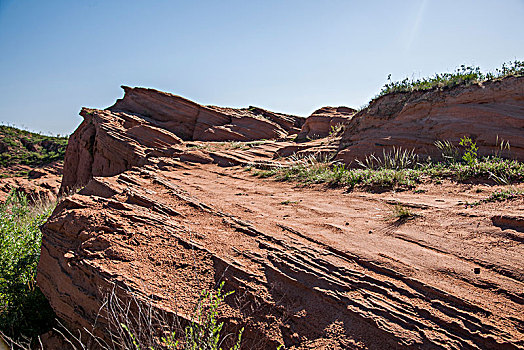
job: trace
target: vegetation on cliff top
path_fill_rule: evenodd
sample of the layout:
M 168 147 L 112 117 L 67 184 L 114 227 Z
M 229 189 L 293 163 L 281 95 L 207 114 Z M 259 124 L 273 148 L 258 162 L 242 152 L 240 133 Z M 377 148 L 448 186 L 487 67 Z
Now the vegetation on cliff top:
M 434 89 L 435 88 L 447 88 L 459 85 L 469 85 L 495 79 L 500 79 L 509 76 L 524 76 L 524 61 L 515 60 L 503 64 L 493 72 L 483 73 L 478 66 L 470 66 L 462 65 L 453 72 L 449 73 L 436 73 L 434 76 L 417 79 L 407 77 L 400 81 L 391 81 L 391 75 L 388 76 L 387 82 L 377 96 L 378 97 L 395 92 L 407 92 Z
M 8 167 L 16 165 L 25 165 L 33 167 L 42 166 L 58 160 L 63 160 L 68 139 L 67 137 L 59 136 L 48 136 L 23 130 L 10 126 L 0 125 L 0 167 Z

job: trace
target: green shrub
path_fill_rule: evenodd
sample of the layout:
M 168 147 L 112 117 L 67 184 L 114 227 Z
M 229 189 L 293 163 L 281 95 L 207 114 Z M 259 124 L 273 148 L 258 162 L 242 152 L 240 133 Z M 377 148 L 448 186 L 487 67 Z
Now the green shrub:
M 36 270 L 40 255 L 41 237 L 39 226 L 43 224 L 52 211 L 54 204 L 40 201 L 30 205 L 25 195 L 12 191 L 5 202 L 0 204 L 0 330 L 11 338 L 18 339 L 23 336 L 33 338 L 51 329 L 54 324 L 55 315 L 45 298 L 35 283 Z
M 124 331 L 124 336 L 117 337 L 122 341 L 118 345 L 125 349 L 142 350 L 168 349 L 173 350 L 222 350 L 221 346 L 225 339 L 222 333 L 224 322 L 219 322 L 218 317 L 218 310 L 226 298 L 234 292 L 223 293 L 224 282 L 222 282 L 216 291 L 206 291 L 202 292 L 201 297 L 194 311 L 189 324 L 184 330 L 181 337 L 177 336 L 176 331 L 171 331 L 165 336 L 155 339 L 151 339 L 151 333 L 146 330 L 146 337 L 142 337 L 136 333 L 134 325 L 130 322 L 126 323 L 120 322 L 120 326 Z M 238 350 L 240 347 L 242 335 L 244 329 L 242 328 L 236 337 L 236 342 L 229 350 Z M 163 320 L 151 319 L 146 323 L 149 325 L 157 324 Z M 149 311 L 149 314 L 154 318 L 159 316 Z M 120 319 L 122 315 L 113 315 Z
M 462 157 L 462 158 L 468 165 L 473 166 L 477 161 L 478 152 L 478 147 L 476 146 L 476 142 L 473 142 L 471 138 L 465 136 L 463 137 L 462 137 L 459 144 L 464 147 L 465 147 L 465 151 Z

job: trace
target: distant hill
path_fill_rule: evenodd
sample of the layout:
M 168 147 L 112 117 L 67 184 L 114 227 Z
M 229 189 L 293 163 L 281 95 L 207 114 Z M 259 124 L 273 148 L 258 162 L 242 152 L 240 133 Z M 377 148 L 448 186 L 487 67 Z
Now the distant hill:
M 46 165 L 55 161 L 63 160 L 68 139 L 68 137 L 52 136 L 48 136 L 23 130 L 10 126 L 0 125 L 0 168 L 6 168 L 21 165 L 32 167 L 37 167 Z

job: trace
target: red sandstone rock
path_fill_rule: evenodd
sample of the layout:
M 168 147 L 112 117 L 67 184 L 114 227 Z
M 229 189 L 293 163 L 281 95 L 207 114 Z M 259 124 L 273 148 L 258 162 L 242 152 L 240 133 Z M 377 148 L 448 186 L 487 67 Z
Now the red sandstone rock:
M 356 112 L 353 108 L 340 106 L 342 107 L 324 107 L 317 110 L 307 118 L 300 132 L 297 136 L 296 141 L 302 141 L 308 139 L 314 139 L 326 137 L 336 129 L 337 125 L 347 124 Z
M 132 296 L 183 323 L 191 314 L 202 290 L 215 288 L 223 280 L 227 290 L 235 290 L 219 313 L 232 333 L 245 326 L 243 346 L 248 349 L 275 349 L 278 343 L 284 343 L 288 349 L 438 347 L 517 348 L 523 346 L 522 286 L 524 273 L 522 237 L 512 233 L 523 214 L 517 209 L 524 204 L 522 199 L 504 203 L 488 203 L 464 209 L 459 203 L 478 201 L 487 195 L 470 187 L 449 184 L 428 186 L 424 195 L 412 192 L 376 194 L 298 187 L 294 184 L 258 179 L 241 168 L 221 168 L 214 164 L 187 164 L 174 162 L 171 166 L 136 168 L 111 177 L 95 177 L 78 193 L 63 200 L 43 228 L 44 235 L 37 282 L 59 316 L 73 329 L 91 329 L 96 320 L 96 334 L 107 337 L 108 322 L 103 307 L 105 298 L 111 291 L 124 301 Z M 399 203 L 414 209 L 421 217 L 400 225 L 387 222 L 391 203 Z M 502 210 L 512 219 L 501 224 L 490 219 Z M 483 268 L 480 277 L 473 272 L 479 267 Z
M 361 158 L 372 153 L 381 154 L 383 149 L 389 149 L 395 146 L 410 150 L 414 149 L 418 154 L 436 157 L 440 155 L 433 143 L 438 140 L 451 140 L 456 146 L 464 135 L 476 140 L 480 155 L 490 155 L 499 149 L 496 144 L 497 138 L 509 141 L 511 146 L 510 156 L 524 161 L 524 77 L 509 77 L 501 80 L 487 82 L 481 85 L 472 85 L 468 87 L 458 86 L 450 89 L 388 94 L 371 102 L 369 107 L 356 114 L 347 126 L 341 140 L 341 147 L 337 159 L 350 163 L 356 158 Z
M 152 157 L 180 155 L 185 152 L 182 140 L 227 141 L 247 141 L 284 138 L 291 134 L 297 133 L 303 122 L 303 118 L 271 112 L 258 108 L 238 109 L 209 106 L 203 106 L 178 96 L 151 89 L 123 87 L 126 92 L 124 98 L 119 100 L 107 110 L 82 109 L 81 114 L 85 119 L 71 137 L 67 147 L 61 191 L 86 184 L 93 176 L 109 176 L 117 174 L 134 166 L 143 166 Z M 184 158 L 202 162 L 209 162 L 209 157 L 189 152 Z
M 203 106 L 179 96 L 151 89 L 139 88 L 132 88 L 123 86 L 126 95 L 107 110 L 114 111 L 121 111 L 130 113 L 139 114 L 150 119 L 155 125 L 172 132 L 184 140 L 221 141 L 250 141 L 262 139 L 269 139 L 282 138 L 290 134 L 297 133 L 304 122 L 304 118 L 272 112 L 254 107 L 247 109 L 237 109 L 212 106 Z
M 62 162 L 56 162 L 43 167 L 31 169 L 29 166 L 17 166 L 16 169 L 12 168 L 12 172 L 16 173 L 23 170 L 28 171 L 28 175 L 23 177 L 17 176 L 14 177 L 0 178 L 0 202 L 5 201 L 10 191 L 15 190 L 18 192 L 24 193 L 30 201 L 39 200 L 49 201 L 56 200 L 60 186 L 62 170 Z
M 424 193 L 349 193 L 317 187 L 308 188 L 253 177 L 242 168 L 218 167 L 251 164 L 274 166 L 285 161 L 274 156 L 347 147 L 338 157 L 346 160 L 381 149 L 385 143 L 428 153 L 434 140 L 470 135 L 476 138 L 481 148 L 493 149 L 489 134 L 510 140 L 515 157 L 522 157 L 522 78 L 509 78 L 481 86 L 386 96 L 374 102 L 350 120 L 343 135 L 307 143 L 299 149 L 290 141 L 273 141 L 258 145 L 193 142 L 186 144 L 181 140 L 260 137 L 266 132 L 278 138 L 296 132 L 301 120 L 253 108 L 242 110 L 201 106 L 179 97 L 152 90 L 126 88 L 126 96 L 107 111 L 83 109 L 84 121 L 71 137 L 66 154 L 62 189 L 84 185 L 80 192 L 62 200 L 45 226 L 37 282 L 59 316 L 73 329 L 90 329 L 96 320 L 96 335 L 108 338 L 108 315 L 103 313 L 104 297 L 111 291 L 124 300 L 133 297 L 178 320 L 187 321 L 202 290 L 211 289 L 224 280 L 227 290 L 236 290 L 235 297 L 227 299 L 219 314 L 233 332 L 245 325 L 244 348 L 274 349 L 281 342 L 289 349 L 350 348 L 522 348 L 524 317 L 522 287 L 524 280 L 522 234 L 522 198 L 502 203 L 481 203 L 488 190 L 453 184 L 427 185 Z M 400 203 L 420 215 L 405 223 L 388 222 L 392 205 Z M 464 202 L 480 202 L 478 206 L 464 208 Z M 494 115 L 502 123 L 493 123 Z

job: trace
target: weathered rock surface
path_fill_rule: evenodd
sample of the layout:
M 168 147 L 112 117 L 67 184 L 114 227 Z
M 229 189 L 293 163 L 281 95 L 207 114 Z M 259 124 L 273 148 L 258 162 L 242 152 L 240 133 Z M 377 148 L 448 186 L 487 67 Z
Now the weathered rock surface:
M 71 325 L 90 328 L 96 318 L 99 329 L 105 329 L 104 319 L 99 316 L 104 296 L 113 289 L 123 300 L 133 293 L 141 300 L 151 299 L 155 307 L 183 319 L 188 318 L 201 290 L 211 288 L 225 280 L 227 289 L 237 291 L 221 311 L 221 316 L 235 327 L 246 326 L 245 348 L 274 349 L 278 342 L 295 349 L 340 348 L 368 348 L 387 349 L 400 347 L 483 348 L 516 348 L 524 346 L 522 295 L 524 283 L 523 246 L 509 230 L 493 224 L 491 218 L 503 208 L 507 215 L 522 216 L 518 209 L 524 202 L 494 203 L 457 210 L 458 204 L 483 198 L 474 188 L 431 186 L 424 195 L 409 193 L 382 195 L 298 188 L 291 184 L 255 179 L 240 168 L 220 168 L 213 164 L 189 165 L 175 163 L 163 170 L 150 166 L 128 171 L 112 177 L 95 177 L 79 193 L 64 200 L 43 228 L 44 239 L 37 281 L 59 315 Z M 422 218 L 402 224 L 386 222 L 392 202 L 415 208 Z M 481 268 L 481 275 L 474 274 L 475 268 Z
M 497 139 L 509 141 L 511 146 L 511 152 L 507 155 L 524 161 L 524 77 L 509 77 L 501 80 L 487 82 L 482 85 L 474 85 L 467 87 L 459 86 L 449 89 L 390 94 L 379 98 L 371 102 L 369 107 L 356 114 L 347 126 L 341 140 L 341 150 L 337 158 L 349 163 L 356 158 L 361 158 L 372 153 L 382 154 L 382 150 L 400 146 L 406 149 L 414 149 L 418 154 L 438 157 L 439 153 L 433 143 L 437 140 L 451 140 L 456 146 L 462 136 L 471 136 L 479 147 L 479 155 L 490 155 L 500 149 L 496 143 Z
M 264 139 L 272 139 L 283 138 L 290 134 L 297 134 L 304 122 L 304 118 L 295 116 L 276 113 L 254 107 L 243 109 L 226 108 L 213 106 L 204 106 L 178 96 L 152 89 L 123 87 L 125 94 L 124 98 L 119 100 L 107 110 L 139 114 L 146 117 L 157 126 L 170 131 L 184 140 L 219 141 L 250 141 Z
M 211 130 L 248 130 L 239 126 L 265 120 L 285 135 L 297 131 L 293 120 L 262 110 L 236 110 L 200 106 L 175 96 L 144 89 L 127 89 L 125 98 L 106 111 L 83 109 L 84 121 L 70 139 L 66 155 L 62 189 L 84 186 L 79 192 L 62 200 L 43 229 L 44 233 L 37 282 L 59 316 L 77 330 L 97 325 L 96 334 L 107 337 L 109 321 L 103 307 L 106 294 L 112 292 L 124 300 L 132 296 L 183 322 L 189 318 L 202 290 L 214 288 L 224 280 L 226 290 L 236 290 L 219 312 L 231 332 L 245 326 L 244 349 L 274 349 L 281 342 L 289 349 L 344 349 L 441 348 L 524 349 L 524 272 L 522 230 L 524 198 L 499 203 L 481 202 L 494 187 L 453 184 L 425 185 L 423 194 L 410 192 L 377 194 L 312 187 L 308 188 L 254 177 L 236 165 L 257 164 L 262 167 L 285 161 L 274 156 L 329 148 L 341 141 L 339 136 L 313 141 L 293 151 L 296 142 L 280 141 L 229 143 L 199 141 Z M 516 87 L 522 80 L 511 78 L 489 85 L 448 91 L 449 95 L 434 91 L 396 99 L 386 96 L 350 120 L 341 140 L 352 144 L 340 155 L 371 153 L 371 135 L 388 135 L 405 147 L 421 144 L 417 151 L 427 150 L 435 139 L 458 137 L 476 130 L 480 147 L 490 147 L 479 131 L 486 132 L 490 113 L 498 112 L 503 123 L 493 126 L 500 137 L 512 141 L 512 151 L 521 154 L 521 98 Z M 419 214 L 412 220 L 391 220 L 391 206 L 400 204 Z M 426 104 L 428 128 L 421 124 L 415 102 Z M 468 108 L 487 113 L 478 119 L 459 112 Z M 482 104 L 479 95 L 489 88 L 494 99 Z M 404 130 L 398 125 L 402 120 L 408 125 Z M 458 126 L 449 128 L 445 121 Z M 463 206 L 476 201 L 479 205 Z
M 21 165 L 10 169 L 10 173 L 17 173 L 21 171 L 28 171 L 27 176 L 16 176 L 0 178 L 0 202 L 5 201 L 10 192 L 14 190 L 20 193 L 24 193 L 30 201 L 37 200 L 56 200 L 60 188 L 62 173 L 62 162 L 55 162 L 44 167 L 31 169 L 30 167 Z
M 296 139 L 298 141 L 302 141 L 308 139 L 316 139 L 326 137 L 331 133 L 335 132 L 338 125 L 348 124 L 352 117 L 357 111 L 348 107 L 341 106 L 339 107 L 324 107 L 315 111 L 306 120 Z
M 209 106 L 203 106 L 178 96 L 151 89 L 123 87 L 126 95 L 106 110 L 100 110 L 83 108 L 80 114 L 85 118 L 71 138 L 68 145 L 61 191 L 86 184 L 88 180 L 94 176 L 109 176 L 117 174 L 132 167 L 146 164 L 149 157 L 168 156 L 186 154 L 184 159 L 192 159 L 198 162 L 207 162 L 211 157 L 185 151 L 182 140 L 225 141 L 253 141 L 263 139 L 280 139 L 299 132 L 305 118 L 271 112 L 253 106 L 248 109 L 238 109 Z

